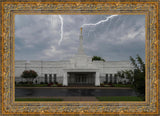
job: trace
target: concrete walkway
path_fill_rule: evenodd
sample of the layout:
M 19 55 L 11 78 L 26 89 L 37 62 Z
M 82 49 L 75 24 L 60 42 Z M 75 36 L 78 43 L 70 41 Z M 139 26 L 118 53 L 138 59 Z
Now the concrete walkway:
M 56 88 L 52 87 L 54 88 L 15 88 L 15 96 L 18 97 L 79 97 L 77 96 L 82 97 L 88 97 L 105 96 L 136 96 L 136 94 L 134 90 L 130 88 L 116 88 L 118 87 L 112 88 L 114 87 L 110 88 L 111 87 L 107 88 L 103 88 L 99 87 L 95 88 L 87 88 L 89 89 L 85 88 Z
M 14 87 L 17 88 L 47 88 L 60 89 L 133 89 L 129 87 Z

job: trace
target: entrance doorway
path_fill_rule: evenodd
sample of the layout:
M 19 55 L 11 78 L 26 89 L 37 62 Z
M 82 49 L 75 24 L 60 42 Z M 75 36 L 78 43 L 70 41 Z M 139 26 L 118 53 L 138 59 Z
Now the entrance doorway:
M 95 72 L 68 72 L 68 86 L 94 86 L 95 84 Z

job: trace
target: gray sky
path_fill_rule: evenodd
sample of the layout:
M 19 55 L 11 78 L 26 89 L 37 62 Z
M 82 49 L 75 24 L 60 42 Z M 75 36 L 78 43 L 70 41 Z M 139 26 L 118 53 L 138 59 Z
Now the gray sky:
M 60 45 L 58 43 L 61 37 L 61 23 L 60 18 L 56 15 L 16 15 L 15 18 L 15 60 L 64 60 L 68 59 L 72 56 L 77 53 L 77 50 L 79 43 L 80 27 L 84 24 L 92 23 L 96 23 L 101 20 L 105 20 L 109 15 L 61 15 L 63 19 L 63 39 Z M 83 42 L 85 53 L 89 56 L 100 56 L 106 60 L 106 61 L 110 61 L 129 60 L 129 56 L 135 57 L 137 53 L 145 60 L 145 15 L 119 15 L 114 17 L 106 22 L 101 23 L 95 26 L 85 26 L 83 29 Z

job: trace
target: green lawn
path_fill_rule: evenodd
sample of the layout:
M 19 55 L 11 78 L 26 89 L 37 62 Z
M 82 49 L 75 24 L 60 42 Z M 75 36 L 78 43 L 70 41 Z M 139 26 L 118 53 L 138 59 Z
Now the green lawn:
M 140 97 L 134 96 L 111 96 L 107 97 L 95 97 L 100 101 L 143 101 Z
M 107 97 L 95 97 L 100 101 L 143 101 L 140 97 L 134 96 L 111 96 Z M 63 99 L 53 98 L 16 98 L 15 101 L 63 101 Z
M 17 84 L 14 86 L 19 87 L 47 87 L 49 85 L 47 84 Z
M 132 87 L 132 85 L 130 84 L 111 84 L 115 87 Z
M 63 99 L 49 98 L 15 98 L 15 101 L 63 101 Z

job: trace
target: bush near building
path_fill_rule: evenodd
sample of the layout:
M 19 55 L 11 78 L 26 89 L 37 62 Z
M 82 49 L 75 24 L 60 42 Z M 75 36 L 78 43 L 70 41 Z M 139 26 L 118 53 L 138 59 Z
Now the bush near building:
M 25 78 L 28 84 L 32 84 L 34 79 L 38 76 L 37 72 L 36 72 L 33 70 L 27 70 L 23 71 L 23 72 L 21 76 L 23 78 Z

